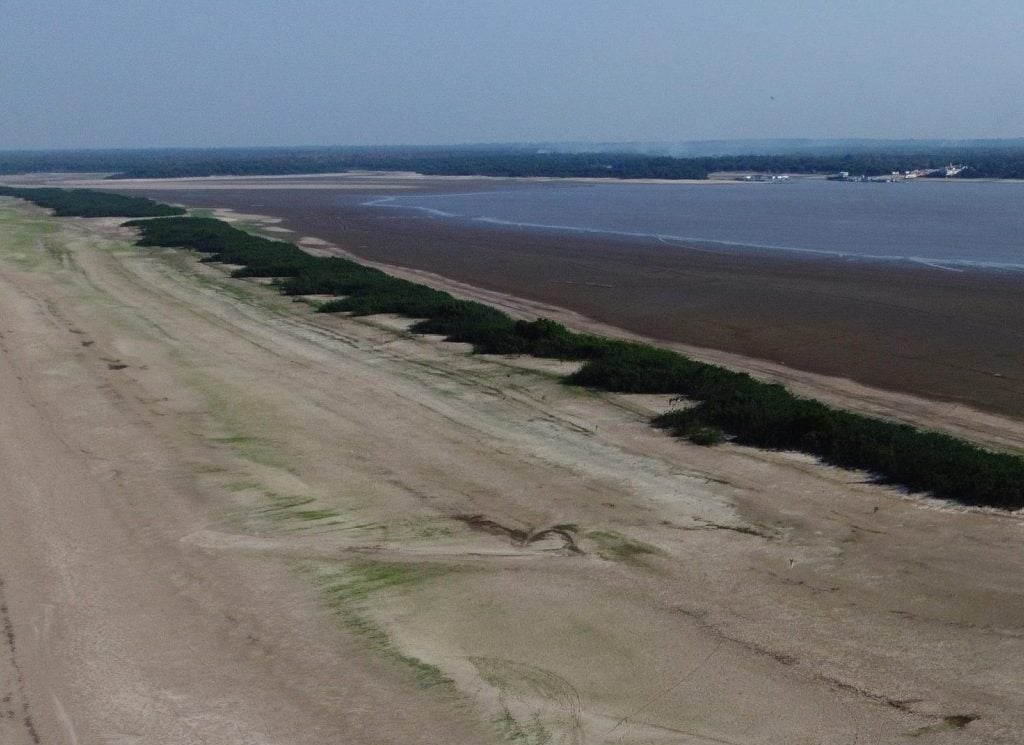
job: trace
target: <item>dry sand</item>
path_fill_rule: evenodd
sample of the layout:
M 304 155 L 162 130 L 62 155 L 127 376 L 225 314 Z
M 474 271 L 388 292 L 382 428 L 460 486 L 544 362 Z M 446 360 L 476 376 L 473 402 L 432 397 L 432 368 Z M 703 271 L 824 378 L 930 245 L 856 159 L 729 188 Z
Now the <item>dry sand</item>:
M 647 417 L 669 405 L 663 397 L 596 395 L 557 384 L 565 364 L 468 355 L 465 347 L 407 335 L 402 319 L 327 317 L 171 250 L 136 250 L 114 220 L 56 219 L 0 199 L 0 510 L 0 573 L 6 644 L 0 658 L 0 743 L 484 743 L 506 738 L 525 743 L 744 743 L 1021 742 L 1024 729 L 1024 563 L 1020 516 L 952 508 L 866 483 L 862 475 L 820 466 L 807 457 L 728 446 L 706 449 L 672 440 L 647 426 Z

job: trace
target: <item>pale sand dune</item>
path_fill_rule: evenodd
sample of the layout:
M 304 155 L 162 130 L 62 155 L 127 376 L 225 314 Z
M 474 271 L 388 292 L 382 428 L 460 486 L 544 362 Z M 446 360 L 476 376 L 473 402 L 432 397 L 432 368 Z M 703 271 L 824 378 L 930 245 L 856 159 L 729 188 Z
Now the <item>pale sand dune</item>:
M 132 249 L 115 221 L 53 220 L 3 199 L 0 226 L 0 505 L 0 572 L 9 643 L 0 658 L 11 717 L 0 718 L 0 742 L 222 743 L 446 743 L 498 741 L 569 743 L 870 743 L 1019 742 L 1024 726 L 1024 567 L 1020 517 L 938 507 L 798 456 L 726 446 L 710 450 L 674 441 L 647 426 L 647 416 L 668 404 L 663 397 L 596 395 L 557 384 L 561 364 L 466 355 L 466 347 L 403 334 L 404 319 L 328 317 L 172 251 Z

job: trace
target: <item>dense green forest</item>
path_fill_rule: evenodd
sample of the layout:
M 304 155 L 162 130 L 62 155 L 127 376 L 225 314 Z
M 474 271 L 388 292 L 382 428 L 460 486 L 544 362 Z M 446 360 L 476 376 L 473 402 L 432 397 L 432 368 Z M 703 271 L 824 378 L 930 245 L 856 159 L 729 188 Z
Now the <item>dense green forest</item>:
M 56 216 L 107 217 L 151 217 L 181 215 L 185 214 L 185 209 L 158 203 L 148 198 L 124 196 L 83 189 L 33 188 L 16 188 L 0 186 L 0 196 L 14 197 L 30 201 L 42 207 L 53 209 Z
M 141 230 L 139 245 L 192 248 L 211 260 L 243 265 L 233 276 L 272 277 L 284 294 L 325 294 L 339 296 L 321 307 L 321 312 L 396 313 L 419 319 L 412 332 L 444 335 L 449 340 L 471 343 L 479 353 L 527 354 L 539 357 L 584 361 L 583 367 L 564 382 L 609 391 L 675 394 L 697 403 L 696 407 L 674 411 L 655 419 L 655 424 L 701 444 L 711 444 L 726 438 L 760 447 L 803 451 L 838 466 L 860 469 L 876 474 L 879 480 L 967 504 L 1014 509 L 1024 508 L 1024 458 L 988 451 L 955 438 L 857 414 L 795 396 L 779 385 L 757 381 L 748 375 L 696 361 L 665 349 L 573 332 L 551 320 L 516 321 L 495 308 L 453 296 L 341 258 L 314 257 L 294 245 L 245 233 L 217 219 L 194 217 L 171 217 L 125 223 Z
M 97 151 L 0 152 L 0 174 L 36 172 L 93 172 L 111 174 L 112 178 L 161 177 L 193 177 L 217 175 L 275 175 L 340 172 L 354 170 L 412 171 L 428 175 L 471 175 L 513 177 L 564 177 L 702 179 L 717 171 L 753 171 L 771 173 L 825 174 L 841 171 L 870 176 L 957 163 L 969 166 L 955 178 L 1024 178 L 1024 147 L 1014 146 L 931 146 L 918 149 L 853 149 L 833 153 L 805 152 L 771 155 L 726 155 L 682 158 L 632 152 L 555 152 L 524 146 L 310 148 L 260 148 Z

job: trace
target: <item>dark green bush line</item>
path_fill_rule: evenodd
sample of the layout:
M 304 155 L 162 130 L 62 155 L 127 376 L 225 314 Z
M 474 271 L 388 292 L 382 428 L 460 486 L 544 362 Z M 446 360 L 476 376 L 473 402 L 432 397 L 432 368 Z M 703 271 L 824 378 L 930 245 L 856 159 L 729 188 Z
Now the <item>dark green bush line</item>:
M 1024 508 L 1024 460 L 1010 454 L 989 452 L 953 437 L 835 409 L 815 401 L 797 398 L 784 389 L 765 385 L 763 390 L 730 392 L 704 400 L 693 409 L 668 412 L 653 422 L 677 435 L 699 439 L 721 433 L 733 434 L 736 442 L 769 449 L 794 450 L 812 454 L 833 465 L 876 473 L 881 481 L 916 491 L 930 491 L 936 496 L 971 505 L 1016 509 Z
M 1010 454 L 990 452 L 955 438 L 836 409 L 812 400 L 798 398 L 779 385 L 760 382 L 745 374 L 698 362 L 668 350 L 573 332 L 550 320 L 516 321 L 497 309 L 398 278 L 345 259 L 312 257 L 294 245 L 246 234 L 216 219 L 188 217 L 126 222 L 142 230 L 140 245 L 184 246 L 208 254 L 210 259 L 245 265 L 235 276 L 273 276 L 285 294 L 324 294 L 341 296 L 321 306 L 321 312 L 394 313 L 420 319 L 413 332 L 442 334 L 447 340 L 471 343 L 477 352 L 526 355 L 586 362 L 564 382 L 608 391 L 676 394 L 698 402 L 694 408 L 670 412 L 654 419 L 654 424 L 703 444 L 711 444 L 728 436 L 737 442 L 763 448 L 797 450 L 815 455 L 827 463 L 872 472 L 882 481 L 967 504 L 1014 509 L 1024 508 L 1024 459 Z
M 105 217 L 154 217 L 186 214 L 184 209 L 158 203 L 147 198 L 125 196 L 83 189 L 35 188 L 0 187 L 0 196 L 10 196 L 30 201 L 41 207 L 53 209 L 55 216 Z

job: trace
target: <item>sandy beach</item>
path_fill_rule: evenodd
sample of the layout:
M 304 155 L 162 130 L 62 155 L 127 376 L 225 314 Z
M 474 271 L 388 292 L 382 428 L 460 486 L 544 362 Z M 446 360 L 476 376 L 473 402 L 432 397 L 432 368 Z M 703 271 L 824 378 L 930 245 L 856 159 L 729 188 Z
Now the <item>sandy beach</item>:
M 924 266 L 791 256 L 780 252 L 734 252 L 645 241 L 464 225 L 422 216 L 386 212 L 358 206 L 361 188 L 367 196 L 391 189 L 463 190 L 493 188 L 493 180 L 407 178 L 366 174 L 359 177 L 233 179 L 202 179 L 167 182 L 98 182 L 94 185 L 195 206 L 271 215 L 294 237 L 314 236 L 364 259 L 431 273 L 476 287 L 571 311 L 594 321 L 650 338 L 726 352 L 772 364 L 853 381 L 869 386 L 1024 419 L 1024 276 L 983 270 L 954 273 Z M 523 181 L 505 180 L 503 188 L 525 188 Z
M 871 484 L 860 474 L 824 467 L 805 457 L 730 446 L 708 449 L 672 440 L 646 422 L 670 403 L 663 397 L 589 394 L 557 383 L 570 364 L 468 354 L 466 347 L 406 334 L 407 319 L 329 317 L 173 250 L 138 250 L 116 220 L 52 219 L 39 210 L 0 199 L 0 394 L 3 406 L 0 467 L 5 476 L 0 554 L 6 645 L 0 658 L 7 716 L 0 720 L 3 742 L 234 743 L 550 742 L 555 743 L 715 743 L 1018 742 L 1024 635 L 1020 516 L 949 507 Z
M 0 745 L 1024 745 L 1024 176 L 1022 3 L 818 3 L 606 2 L 297 2 L 5 2 L 0 27 L 0 569 Z

